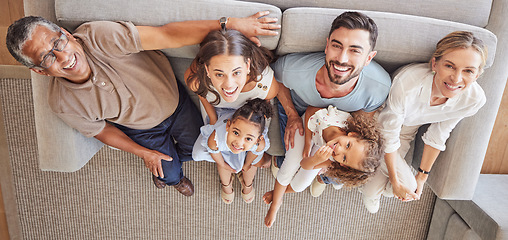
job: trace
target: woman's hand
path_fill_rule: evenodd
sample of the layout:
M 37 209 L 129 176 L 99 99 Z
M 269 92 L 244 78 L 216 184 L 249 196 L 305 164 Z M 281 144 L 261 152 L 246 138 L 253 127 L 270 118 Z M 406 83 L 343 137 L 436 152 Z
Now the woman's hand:
M 423 174 L 425 173 L 418 172 L 418 173 L 415 177 L 417 183 L 417 187 L 416 192 L 415 192 L 417 196 L 417 200 L 419 200 L 421 196 L 423 190 L 424 184 L 428 178 L 428 174 Z
M 395 197 L 404 202 L 406 202 L 419 199 L 416 193 L 412 192 L 409 188 L 402 184 L 398 183 L 394 184 L 392 182 L 393 193 Z
M 261 46 L 261 42 L 257 37 L 258 35 L 273 36 L 278 35 L 278 32 L 274 31 L 274 30 L 282 28 L 280 24 L 275 24 L 278 22 L 278 18 L 266 17 L 270 12 L 268 11 L 260 11 L 248 17 L 242 18 L 230 18 L 228 23 L 228 27 L 235 29 L 242 33 L 253 42 L 258 46 Z

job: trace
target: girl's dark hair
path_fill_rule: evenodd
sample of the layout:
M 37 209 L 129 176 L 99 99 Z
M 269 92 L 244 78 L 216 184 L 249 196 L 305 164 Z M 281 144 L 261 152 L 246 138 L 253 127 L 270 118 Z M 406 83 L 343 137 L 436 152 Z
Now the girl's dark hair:
M 332 166 L 328 170 L 325 175 L 344 185 L 349 188 L 361 186 L 367 182 L 371 176 L 373 176 L 381 161 L 384 154 L 382 147 L 383 145 L 383 140 L 375 119 L 359 113 L 352 113 L 352 116 L 347 121 L 347 125 L 345 130 L 347 133 L 351 132 L 358 133 L 358 138 L 367 146 L 362 164 L 363 171 L 343 166 L 336 162 L 332 162 Z
M 240 118 L 247 120 L 260 126 L 260 133 L 262 133 L 265 127 L 267 119 L 272 117 L 273 113 L 272 105 L 266 100 L 255 98 L 256 99 L 249 100 L 241 107 L 235 111 L 235 112 L 229 121 L 233 122 Z
M 269 64 L 273 58 L 272 53 L 267 48 L 257 46 L 240 32 L 232 29 L 225 30 L 219 30 L 210 32 L 205 38 L 200 45 L 200 49 L 195 59 L 195 64 L 191 65 L 189 77 L 186 80 L 188 86 L 197 86 L 197 88 L 194 92 L 205 99 L 208 92 L 212 92 L 217 98 L 210 104 L 215 105 L 219 104 L 220 100 L 219 94 L 211 88 L 212 84 L 210 78 L 209 79 L 204 65 L 208 66 L 212 57 L 219 55 L 243 56 L 246 63 L 250 58 L 250 72 L 248 76 L 247 82 L 254 81 L 261 81 L 257 78 Z

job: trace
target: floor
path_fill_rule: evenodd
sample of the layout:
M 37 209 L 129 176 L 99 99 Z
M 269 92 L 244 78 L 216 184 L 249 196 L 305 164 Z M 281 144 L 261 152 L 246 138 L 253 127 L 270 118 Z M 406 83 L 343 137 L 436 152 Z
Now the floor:
M 23 6 L 23 0 L 0 0 L 0 46 L 0 65 L 19 65 L 15 60 L 10 54 L 6 48 L 5 37 L 8 27 L 12 22 L 18 19 L 24 15 Z M 0 186 L 0 239 L 10 239 L 9 235 L 7 225 L 6 215 L 2 193 L 2 186 Z M 1 115 L 1 104 L 0 107 L 0 157 L 4 156 L 8 156 L 7 147 L 5 143 L 5 131 L 3 127 L 3 119 Z
M 6 215 L 1 188 L 1 185 L 0 187 L 0 239 L 9 239 L 9 235 L 8 231 Z M 2 106 L 0 103 L 0 157 L 8 157 L 8 153 L 6 141 L 6 134 L 4 129 L 2 111 Z

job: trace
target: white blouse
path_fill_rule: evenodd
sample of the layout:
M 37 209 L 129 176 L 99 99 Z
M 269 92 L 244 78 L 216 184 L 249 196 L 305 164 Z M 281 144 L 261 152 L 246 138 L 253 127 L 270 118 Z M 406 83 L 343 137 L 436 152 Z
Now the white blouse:
M 473 83 L 461 93 L 454 97 L 449 99 L 443 104 L 435 106 L 430 106 L 431 91 L 434 75 L 426 62 L 419 64 L 411 64 L 404 67 L 397 73 L 393 80 L 392 86 L 385 107 L 381 112 L 378 118 L 383 136 L 385 139 L 385 153 L 391 153 L 397 151 L 401 144 L 399 137 L 402 126 L 419 126 L 424 124 L 431 123 L 428 129 L 422 138 L 425 144 L 440 150 L 444 151 L 446 147 L 445 144 L 451 132 L 458 122 L 464 118 L 474 115 L 486 102 L 485 93 L 477 82 Z

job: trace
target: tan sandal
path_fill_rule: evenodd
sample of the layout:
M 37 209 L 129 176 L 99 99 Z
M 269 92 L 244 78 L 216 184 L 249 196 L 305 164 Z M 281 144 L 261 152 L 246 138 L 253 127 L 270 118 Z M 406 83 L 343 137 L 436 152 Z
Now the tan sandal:
M 255 197 L 255 190 L 253 187 L 250 193 L 246 194 L 244 194 L 244 190 L 245 188 L 249 188 L 253 186 L 253 181 L 250 185 L 246 186 L 243 177 L 243 173 L 241 172 L 237 174 L 237 176 L 241 184 L 241 193 L 242 197 L 246 203 L 252 203 Z
M 221 189 L 221 198 L 225 204 L 230 204 L 233 202 L 234 198 L 234 191 L 230 192 L 232 193 L 227 193 L 224 191 L 224 187 L 227 187 L 232 186 L 233 180 L 233 174 L 231 174 L 231 176 L 229 184 L 226 185 L 221 182 L 220 182 L 222 186 Z M 233 191 L 233 188 L 232 189 Z

